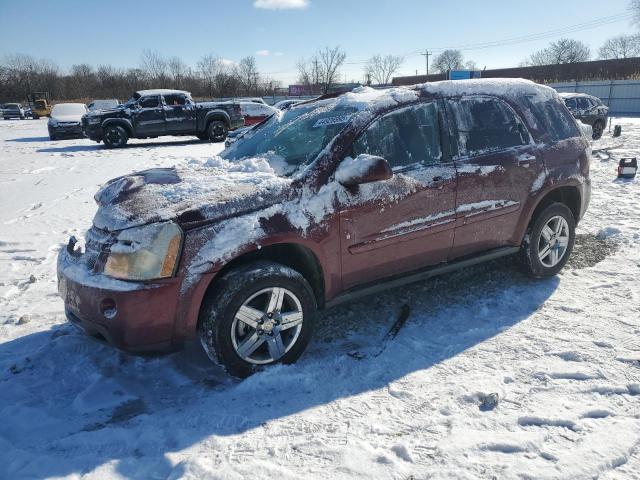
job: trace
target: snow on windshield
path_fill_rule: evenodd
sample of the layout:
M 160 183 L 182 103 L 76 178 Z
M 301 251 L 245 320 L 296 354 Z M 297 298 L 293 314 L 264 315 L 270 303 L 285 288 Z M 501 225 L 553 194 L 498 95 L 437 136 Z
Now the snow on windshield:
M 85 114 L 87 110 L 85 105 L 80 103 L 68 103 L 64 104 L 58 104 L 53 107 L 52 112 L 52 116 L 81 116 Z
M 417 99 L 418 92 L 407 88 L 377 90 L 367 87 L 360 87 L 336 98 L 321 100 L 306 104 L 294 106 L 287 111 L 279 112 L 262 125 L 244 135 L 242 141 L 235 143 L 222 154 L 223 159 L 236 160 L 253 157 L 265 157 L 279 175 L 290 175 L 303 166 L 310 164 L 350 122 L 356 120 L 366 122 L 368 117 L 360 114 L 374 105 L 378 107 L 390 106 Z

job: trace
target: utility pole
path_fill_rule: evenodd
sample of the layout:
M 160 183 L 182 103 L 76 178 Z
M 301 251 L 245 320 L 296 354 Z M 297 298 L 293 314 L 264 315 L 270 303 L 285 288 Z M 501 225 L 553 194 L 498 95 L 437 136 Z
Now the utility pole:
M 426 82 L 430 81 L 429 80 L 428 78 L 429 72 L 429 57 L 433 55 L 433 54 L 427 50 L 426 48 L 425 53 L 421 54 L 421 55 L 425 56 L 426 60 L 426 77 L 427 75 Z

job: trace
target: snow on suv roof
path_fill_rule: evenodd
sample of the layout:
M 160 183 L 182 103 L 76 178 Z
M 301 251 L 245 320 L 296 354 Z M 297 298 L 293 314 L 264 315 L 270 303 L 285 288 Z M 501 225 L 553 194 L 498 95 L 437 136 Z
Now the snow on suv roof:
M 420 84 L 413 87 L 427 94 L 432 95 L 458 96 L 468 94 L 481 94 L 492 95 L 515 98 L 525 95 L 540 95 L 546 98 L 553 98 L 558 94 L 553 88 L 538 84 L 531 81 L 519 78 L 498 78 L 494 79 L 450 80 Z
M 158 95 L 182 94 L 186 95 L 191 96 L 190 92 L 178 90 L 168 89 L 150 89 L 146 90 L 140 90 L 135 93 L 141 97 L 143 96 Z
M 583 97 L 598 98 L 594 96 L 589 94 L 584 93 L 570 92 L 560 92 L 559 95 L 563 98 L 570 98 Z

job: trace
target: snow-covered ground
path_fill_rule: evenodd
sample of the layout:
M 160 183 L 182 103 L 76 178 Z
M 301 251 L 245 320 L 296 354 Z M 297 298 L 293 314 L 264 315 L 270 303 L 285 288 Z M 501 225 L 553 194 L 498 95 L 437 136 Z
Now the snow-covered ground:
M 0 121 L 0 478 L 84 477 L 109 478 L 466 478 L 640 479 L 640 180 L 616 180 L 616 158 L 627 155 L 640 156 L 640 119 L 616 119 L 623 127 L 623 137 L 594 142 L 592 205 L 578 230 L 578 243 L 570 264 L 557 278 L 537 282 L 520 274 L 509 258 L 356 302 L 322 314 L 314 342 L 298 364 L 272 368 L 242 381 L 232 380 L 209 364 L 197 345 L 165 356 L 131 356 L 81 334 L 65 322 L 62 303 L 56 293 L 55 254 L 70 234 L 85 231 L 96 208 L 92 198 L 99 184 L 115 176 L 153 166 L 168 166 L 190 158 L 205 159 L 218 152 L 221 146 L 176 139 L 133 142 L 130 148 L 110 152 L 88 140 L 48 141 L 45 121 Z M 405 304 L 410 307 L 409 320 L 393 341 L 381 341 Z

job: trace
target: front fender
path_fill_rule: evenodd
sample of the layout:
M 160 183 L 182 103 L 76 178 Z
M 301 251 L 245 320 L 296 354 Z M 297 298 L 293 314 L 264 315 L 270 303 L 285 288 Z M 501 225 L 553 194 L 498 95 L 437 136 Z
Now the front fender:
M 133 136 L 134 134 L 132 122 L 128 119 L 120 118 L 108 118 L 103 121 L 101 125 L 103 130 L 110 125 L 121 125 L 126 129 L 130 136 Z

